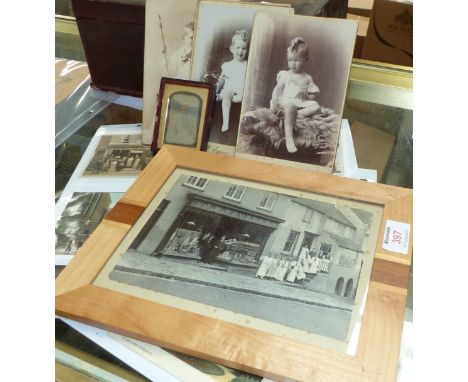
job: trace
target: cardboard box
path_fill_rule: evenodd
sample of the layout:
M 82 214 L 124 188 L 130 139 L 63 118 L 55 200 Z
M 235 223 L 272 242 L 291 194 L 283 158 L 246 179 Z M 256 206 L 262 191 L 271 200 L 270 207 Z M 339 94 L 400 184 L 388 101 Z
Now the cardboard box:
M 374 0 L 348 0 L 348 13 L 356 14 L 361 16 L 370 17 L 374 2 Z
M 362 55 L 362 59 L 413 67 L 413 7 L 412 3 L 406 3 L 389 0 L 375 0 L 370 20 L 368 32 L 364 43 Z
M 367 33 L 369 25 L 369 17 L 362 16 L 350 13 L 347 14 L 347 19 L 354 20 L 358 21 L 358 28 L 356 40 L 355 47 L 353 55 L 354 58 L 362 58 L 362 52 L 364 43 Z
M 91 85 L 100 89 L 133 96 L 142 97 L 143 93 L 144 32 L 145 28 L 145 0 L 113 0 L 109 1 L 99 0 L 71 0 L 91 77 Z

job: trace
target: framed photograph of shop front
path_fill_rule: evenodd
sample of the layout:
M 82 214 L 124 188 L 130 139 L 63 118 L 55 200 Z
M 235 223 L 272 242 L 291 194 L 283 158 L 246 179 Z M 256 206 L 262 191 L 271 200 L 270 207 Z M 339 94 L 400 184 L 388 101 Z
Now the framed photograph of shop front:
M 159 101 L 157 111 L 157 117 L 152 146 L 153 153 L 155 152 L 165 144 L 177 145 L 199 150 L 204 148 L 211 118 L 211 114 L 214 89 L 212 85 L 205 83 L 193 81 L 175 79 L 163 77 L 161 80 Z
M 411 260 L 412 190 L 353 180 L 271 164 L 230 157 L 219 160 L 219 156 L 166 144 L 80 249 L 56 281 L 56 313 L 62 316 L 93 323 L 119 333 L 277 380 L 320 381 L 338 380 L 357 381 L 394 380 L 396 376 Z

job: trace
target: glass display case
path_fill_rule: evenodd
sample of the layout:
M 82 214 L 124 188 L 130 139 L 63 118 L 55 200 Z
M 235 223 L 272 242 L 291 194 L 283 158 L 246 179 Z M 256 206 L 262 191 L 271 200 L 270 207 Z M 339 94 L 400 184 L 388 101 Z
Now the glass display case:
M 372 154 L 377 155 L 385 148 L 389 153 L 388 160 L 379 180 L 381 183 L 408 188 L 412 188 L 413 148 L 413 113 L 412 84 L 413 76 L 411 68 L 388 65 L 381 65 L 368 61 L 354 60 L 352 65 L 343 117 L 349 120 L 351 126 L 354 140 L 358 137 L 357 129 L 352 129 L 356 122 L 366 125 L 365 132 L 371 133 L 378 147 L 355 147 L 358 160 L 364 157 L 366 153 L 362 153 L 358 150 L 372 150 Z M 379 147 L 379 144 L 384 145 L 387 147 Z
M 412 89 L 413 73 L 411 68 L 388 65 L 354 59 L 351 70 L 343 116 L 350 124 L 359 167 L 378 166 L 378 182 L 408 188 L 413 188 L 413 94 Z M 55 154 L 55 198 L 58 199 L 98 128 L 103 125 L 134 123 L 140 123 L 142 119 L 142 110 L 107 102 L 97 105 L 92 102 L 79 113 L 89 116 L 71 124 L 65 117 L 56 118 L 56 130 L 61 132 L 60 139 L 56 137 Z M 57 16 L 56 21 L 56 57 L 77 60 L 85 60 L 77 29 L 72 16 Z M 114 357 L 99 350 L 90 342 L 84 341 L 72 333 L 72 329 L 60 322 L 56 323 L 56 340 L 66 343 L 105 361 L 118 366 L 122 376 L 132 372 L 134 380 L 146 380 L 143 376 L 127 367 Z M 78 101 L 69 97 L 56 106 L 56 114 L 65 106 L 76 111 Z M 89 95 L 89 81 L 81 84 L 79 103 L 85 103 Z M 406 320 L 412 323 L 412 285 L 410 285 L 407 306 Z M 56 267 L 56 275 L 61 271 L 61 267 Z M 369 145 L 369 140 L 371 136 L 373 144 Z M 108 367 L 107 371 L 112 372 Z

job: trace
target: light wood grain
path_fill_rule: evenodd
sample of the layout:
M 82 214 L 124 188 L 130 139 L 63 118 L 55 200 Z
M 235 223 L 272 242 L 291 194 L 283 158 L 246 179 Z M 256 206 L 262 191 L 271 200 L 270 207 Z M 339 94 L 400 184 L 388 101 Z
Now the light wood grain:
M 402 295 L 407 296 L 408 292 L 408 288 L 402 288 L 378 282 L 372 281 L 370 281 L 369 285 L 374 289 L 380 289 Z
M 56 314 L 80 320 L 115 331 L 119 333 L 278 380 L 321 381 L 395 381 L 398 361 L 411 256 L 412 237 L 408 256 L 385 251 L 381 247 L 385 218 L 412 224 L 412 190 L 352 180 L 280 166 L 198 152 L 172 146 L 164 146 L 121 200 L 119 210 L 107 216 L 115 220 L 105 219 L 79 251 L 72 261 L 59 276 L 56 282 Z M 252 329 L 94 286 L 92 282 L 132 227 L 120 221 L 134 222 L 141 210 L 149 204 L 176 168 L 183 168 L 338 197 L 379 204 L 384 207 L 374 269 L 372 273 L 357 353 L 354 357 L 317 347 L 288 338 Z M 125 209 L 130 212 L 128 217 L 122 217 Z
M 56 295 L 64 294 L 70 290 L 92 283 L 97 274 L 98 274 L 116 248 L 132 226 L 125 224 L 104 220 L 101 223 L 77 252 L 69 264 L 60 274 L 56 280 Z
M 128 190 L 119 201 L 124 203 L 142 207 L 147 207 L 148 205 L 164 184 L 166 180 L 172 173 L 176 167 L 176 163 L 171 153 L 164 146 L 155 156 Z
M 408 265 L 398 263 L 379 259 L 375 259 L 371 275 L 371 281 L 376 281 L 388 285 L 395 286 L 401 288 L 408 288 L 408 284 L 410 269 Z
M 367 372 L 374 376 L 374 381 L 396 381 L 397 369 L 398 362 L 401 343 L 401 338 L 406 301 L 406 295 L 404 294 L 376 287 L 371 283 L 369 289 L 358 347 L 357 356 L 361 361 Z
M 147 206 L 147 200 L 152 198 L 162 185 L 159 178 L 167 178 L 167 174 L 172 172 L 177 162 L 181 168 L 207 172 L 213 174 L 254 181 L 272 185 L 290 187 L 295 189 L 383 205 L 413 194 L 411 190 L 339 177 L 273 164 L 225 156 L 221 157 L 217 154 L 201 152 L 195 152 L 177 146 L 165 145 L 145 169 L 148 177 L 141 175 L 121 200 L 125 202 L 143 206 Z M 143 177 L 159 183 L 149 186 L 144 184 Z
M 206 358 L 216 362 L 281 381 L 287 377 L 301 381 L 371 381 L 370 376 L 362 372 L 361 364 L 352 357 L 335 352 L 313 348 L 309 345 L 278 336 L 240 326 L 133 297 L 95 286 L 87 286 L 74 290 L 65 296 L 58 296 L 56 303 L 57 313 L 81 321 L 98 324 L 116 332 L 199 357 Z

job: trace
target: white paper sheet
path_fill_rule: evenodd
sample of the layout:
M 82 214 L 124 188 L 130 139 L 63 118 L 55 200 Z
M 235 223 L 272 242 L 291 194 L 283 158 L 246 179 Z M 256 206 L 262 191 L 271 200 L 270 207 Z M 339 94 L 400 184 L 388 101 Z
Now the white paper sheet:
M 355 152 L 352 137 L 350 126 L 348 120 L 344 119 L 342 120 L 339 143 L 335 160 L 335 169 L 333 175 L 372 182 L 377 182 L 377 170 L 371 169 L 360 169 L 358 166 Z
M 60 317 L 59 318 L 76 330 L 103 348 L 140 373 L 153 381 L 170 382 L 181 382 L 181 380 L 152 362 L 132 351 L 126 346 L 120 343 L 111 337 L 107 331 L 72 320 Z M 201 382 L 206 380 L 200 379 Z M 163 351 L 162 349 L 158 348 L 159 350 Z
M 113 193 L 118 192 L 125 193 L 135 180 L 138 175 L 114 176 L 82 176 L 93 157 L 101 139 L 105 136 L 126 135 L 142 135 L 142 128 L 141 124 L 122 124 L 120 125 L 113 125 L 103 126 L 98 129 L 89 144 L 80 161 L 74 171 L 55 206 L 55 223 L 57 223 L 67 205 L 70 201 L 74 193 L 81 192 L 106 192 Z M 59 254 L 55 254 L 55 265 L 63 266 L 68 264 L 74 255 Z

